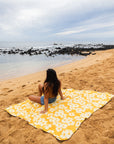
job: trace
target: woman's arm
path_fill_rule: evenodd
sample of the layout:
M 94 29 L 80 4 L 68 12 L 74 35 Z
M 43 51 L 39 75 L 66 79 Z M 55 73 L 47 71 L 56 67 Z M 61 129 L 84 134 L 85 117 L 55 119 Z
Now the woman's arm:
M 61 96 L 61 99 L 64 100 L 65 98 L 62 93 L 61 88 L 61 81 L 60 83 L 60 87 L 58 91 L 60 96 Z
M 44 96 L 44 103 L 45 107 L 43 111 L 39 112 L 42 113 L 46 113 L 48 110 L 48 97 Z
M 47 88 L 47 84 L 44 84 L 44 101 L 45 109 L 39 113 L 46 113 L 48 110 L 48 104 L 49 92 Z

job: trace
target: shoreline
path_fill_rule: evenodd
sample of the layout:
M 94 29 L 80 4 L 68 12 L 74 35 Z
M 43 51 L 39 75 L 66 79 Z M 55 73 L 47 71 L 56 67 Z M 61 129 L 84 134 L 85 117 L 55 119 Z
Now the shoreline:
M 81 68 L 87 67 L 92 65 L 98 63 L 101 59 L 104 60 L 108 58 L 113 54 L 107 51 L 114 51 L 114 50 L 106 50 L 104 51 L 95 51 L 96 55 L 89 55 L 84 58 L 79 60 L 75 60 L 72 62 L 65 64 L 61 64 L 63 65 L 53 67 L 53 69 L 55 69 L 58 75 L 59 74 L 64 73 L 65 71 L 65 73 L 70 71 L 70 69 L 74 69 L 72 68 L 76 66 L 78 69 Z M 47 69 L 43 70 L 33 73 L 35 72 L 21 76 L 13 77 L 15 78 L 10 78 L 5 80 L 5 79 L 0 81 L 0 85 L 1 84 L 5 82 L 9 82 L 11 81 L 22 80 L 24 78 L 29 80 L 29 78 L 31 79 L 33 77 L 39 76 L 41 74 L 42 76 L 42 73 L 44 77 L 45 76 L 46 70 Z M 88 61 L 91 61 L 91 63 L 88 63 Z M 69 71 L 68 69 L 69 67 Z
M 0 82 L 7 81 L 7 80 L 11 80 L 16 78 L 20 78 L 24 76 L 31 75 L 31 74 L 35 74 L 39 72 L 46 71 L 47 68 L 41 68 L 41 70 L 35 71 L 35 72 L 33 71 L 33 72 L 28 72 L 29 73 L 23 74 L 21 73 L 21 74 L 17 74 L 17 76 L 15 75 L 14 76 L 8 76 L 5 78 L 5 76 L 1 78 L 0 76 Z M 67 65 L 67 64 L 73 63 L 73 62 L 80 61 L 81 59 L 85 59 L 86 57 L 85 56 L 80 56 L 79 55 L 78 56 L 76 55 L 77 58 L 74 59 L 74 58 L 72 58 L 71 59 L 70 58 L 68 60 L 62 62 L 61 63 L 59 62 L 59 63 L 56 63 L 56 59 L 55 62 L 56 64 L 55 64 L 55 66 L 50 66 L 50 67 L 48 67 L 49 68 L 51 67 L 51 68 L 53 68 L 53 69 L 57 67 L 61 67 L 61 66 Z M 16 71 L 15 74 L 16 74 Z M 47 66 L 46 66 L 47 67 Z
M 44 132 L 40 129 L 36 129 L 30 125 L 24 120 L 17 117 L 10 116 L 4 109 L 9 106 L 18 103 L 22 102 L 27 99 L 29 95 L 38 95 L 38 84 L 44 81 L 46 75 L 46 71 L 39 72 L 16 78 L 0 82 L 1 87 L 0 88 L 0 116 L 1 114 L 0 121 L 0 142 L 5 144 L 10 143 L 24 143 L 22 144 L 31 143 L 35 144 L 37 143 L 50 144 L 48 143 L 58 144 L 60 143 L 57 139 L 50 134 Z M 75 62 L 65 65 L 53 68 L 56 70 L 59 79 L 61 80 L 63 89 L 71 88 L 79 90 L 92 90 L 102 92 L 106 92 L 114 94 L 113 66 L 114 60 L 114 49 L 109 50 L 101 51 L 95 51 L 97 55 L 90 55 L 85 58 Z M 69 140 L 61 142 L 61 143 L 66 144 L 76 143 L 80 144 L 84 143 L 85 144 L 90 144 L 94 143 L 98 144 L 103 143 L 113 144 L 113 111 L 114 97 L 109 103 L 92 114 L 92 116 L 84 121 L 76 132 L 72 136 Z

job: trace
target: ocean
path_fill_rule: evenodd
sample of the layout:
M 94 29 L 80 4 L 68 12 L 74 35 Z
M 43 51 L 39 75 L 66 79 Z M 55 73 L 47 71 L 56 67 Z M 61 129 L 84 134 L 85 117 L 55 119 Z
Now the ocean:
M 75 55 L 56 55 L 53 57 L 48 57 L 44 54 L 38 55 L 28 56 L 30 55 L 21 55 L 17 54 L 13 55 L 5 54 L 1 54 L 0 57 L 0 81 L 5 80 L 22 76 L 33 73 L 48 69 L 48 68 L 52 68 L 66 64 L 85 58 L 85 56 Z M 72 46 L 75 44 L 73 43 L 54 43 L 50 43 L 44 42 L 46 43 L 32 42 L 0 42 L 0 49 L 16 49 L 14 48 L 23 49 L 29 49 L 32 47 L 35 49 L 48 49 L 52 51 L 57 47 L 62 47 L 60 48 L 67 46 Z

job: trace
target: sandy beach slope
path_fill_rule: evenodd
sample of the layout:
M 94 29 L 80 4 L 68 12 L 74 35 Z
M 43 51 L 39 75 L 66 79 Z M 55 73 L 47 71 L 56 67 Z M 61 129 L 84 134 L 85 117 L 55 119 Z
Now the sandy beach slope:
M 0 144 L 57 144 L 61 143 L 66 144 L 114 144 L 114 98 L 107 104 L 102 108 L 95 112 L 91 117 L 87 119 L 82 123 L 80 127 L 73 135 L 69 140 L 61 142 L 56 139 L 55 137 L 48 133 L 44 132 L 40 129 L 37 129 L 30 125 L 24 120 L 17 117 L 10 116 L 4 109 L 9 106 L 23 101 L 27 99 L 30 94 L 38 95 L 38 91 L 37 88 L 38 84 L 43 82 L 45 78 L 45 71 L 44 71 L 13 79 L 8 79 L 10 80 L 0 82 Z M 96 55 L 91 55 L 79 61 L 70 64 L 55 68 L 57 72 L 59 78 L 62 82 L 62 88 L 72 88 L 80 90 L 84 89 L 87 90 L 93 90 L 103 92 L 108 92 L 114 95 L 114 49 L 110 50 L 96 52 Z

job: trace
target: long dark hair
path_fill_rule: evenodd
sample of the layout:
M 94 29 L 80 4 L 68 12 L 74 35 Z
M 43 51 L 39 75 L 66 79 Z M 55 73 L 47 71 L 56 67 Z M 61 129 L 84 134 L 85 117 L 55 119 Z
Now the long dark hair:
M 46 83 L 47 83 L 47 90 L 51 85 L 53 90 L 52 92 L 54 96 L 57 96 L 58 95 L 58 91 L 60 87 L 60 82 L 57 77 L 56 71 L 52 69 L 48 69 L 47 72 L 47 76 L 45 81 L 43 82 Z

